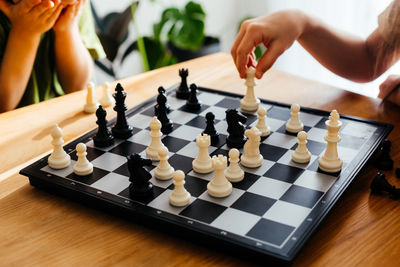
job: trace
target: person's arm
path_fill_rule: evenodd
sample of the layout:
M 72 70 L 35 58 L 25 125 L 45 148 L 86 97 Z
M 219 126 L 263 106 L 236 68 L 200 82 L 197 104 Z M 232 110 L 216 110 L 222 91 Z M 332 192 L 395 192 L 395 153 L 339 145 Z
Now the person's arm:
M 328 69 L 337 74 L 348 79 L 359 82 L 365 82 L 373 80 L 381 74 L 393 64 L 399 57 L 394 55 L 394 51 L 387 45 L 377 30 L 376 30 L 365 40 L 333 29 L 317 19 L 309 16 L 300 11 L 288 10 L 284 10 L 266 16 L 253 19 L 244 22 L 236 39 L 231 51 L 234 61 L 241 77 L 245 79 L 245 70 L 249 57 L 256 46 L 262 43 L 267 47 L 267 50 L 258 63 L 256 67 L 256 77 L 260 79 L 265 72 L 270 68 L 279 56 L 297 40 L 312 56 Z
M 67 6 L 53 28 L 55 33 L 55 46 L 56 66 L 59 80 L 65 92 L 69 93 L 75 91 L 83 89 L 88 82 L 89 81 L 93 65 L 90 54 L 82 42 L 79 31 L 78 24 L 79 15 L 83 8 L 86 1 L 82 0 L 78 0 L 75 4 Z
M 59 0 L 56 4 L 48 0 L 44 1 L 36 0 L 24 0 L 15 5 L 9 4 L 4 1 L 0 2 L 0 8 L 5 15 L 10 19 L 12 26 L 8 36 L 7 43 L 0 66 L 0 113 L 14 109 L 20 101 L 24 93 L 31 74 L 41 34 L 51 28 L 62 9 L 59 6 Z

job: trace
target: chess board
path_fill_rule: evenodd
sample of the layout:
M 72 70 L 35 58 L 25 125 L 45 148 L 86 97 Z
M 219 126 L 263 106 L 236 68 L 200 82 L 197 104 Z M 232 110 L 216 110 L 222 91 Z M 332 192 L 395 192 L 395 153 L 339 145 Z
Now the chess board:
M 298 164 L 291 161 L 291 154 L 298 144 L 296 136 L 285 131 L 285 124 L 290 116 L 290 106 L 286 104 L 262 100 L 261 104 L 267 109 L 267 123 L 271 129 L 271 135 L 261 141 L 260 150 L 264 158 L 262 166 L 254 169 L 245 168 L 245 177 L 243 181 L 233 184 L 233 193 L 225 198 L 213 198 L 207 194 L 207 184 L 211 179 L 213 174 L 198 174 L 192 170 L 192 162 L 198 151 L 194 138 L 203 131 L 206 125 L 205 114 L 210 111 L 215 114 L 215 126 L 220 134 L 219 143 L 208 148 L 211 155 L 228 154 L 228 148 L 225 143 L 227 132 L 227 125 L 225 119 L 225 110 L 231 108 L 239 108 L 241 96 L 199 87 L 198 99 L 203 102 L 201 110 L 192 113 L 185 109 L 185 101 L 175 98 L 175 87 L 168 90 L 168 102 L 172 108 L 169 117 L 174 123 L 173 131 L 162 139 L 170 154 L 169 162 L 177 170 L 182 170 L 186 175 L 186 188 L 191 194 L 191 203 L 185 207 L 174 207 L 169 204 L 168 197 L 173 188 L 173 180 L 163 181 L 151 178 L 154 188 L 151 196 L 139 199 L 131 198 L 129 194 L 129 174 L 125 157 L 135 152 L 145 156 L 145 150 L 151 141 L 148 126 L 154 114 L 155 97 L 127 112 L 128 121 L 134 128 L 134 135 L 126 140 L 116 140 L 115 144 L 106 148 L 96 148 L 92 140 L 95 130 L 65 146 L 65 150 L 71 155 L 72 163 L 68 168 L 60 170 L 51 169 L 47 164 L 47 156 L 22 170 L 21 174 L 28 176 L 32 185 L 55 192 L 61 192 L 85 203 L 89 200 L 113 210 L 118 210 L 124 214 L 131 214 L 145 218 L 151 223 L 165 225 L 164 229 L 175 229 L 189 236 L 201 236 L 238 249 L 242 254 L 246 251 L 288 261 L 292 260 L 363 166 L 392 128 L 392 125 L 341 115 L 342 127 L 340 131 L 341 141 L 338 145 L 338 152 L 344 163 L 342 171 L 334 175 L 325 173 L 318 169 L 318 157 L 322 155 L 326 145 L 324 138 L 326 134 L 325 123 L 329 116 L 327 112 L 305 108 L 301 109 L 300 118 L 308 135 L 308 149 L 313 154 L 309 164 Z M 94 173 L 85 177 L 76 176 L 73 172 L 73 166 L 77 159 L 75 147 L 80 141 L 87 145 L 87 158 L 94 166 Z M 255 114 L 247 114 L 247 127 L 255 126 L 257 118 Z M 153 166 L 149 168 L 153 175 L 157 162 L 153 162 Z

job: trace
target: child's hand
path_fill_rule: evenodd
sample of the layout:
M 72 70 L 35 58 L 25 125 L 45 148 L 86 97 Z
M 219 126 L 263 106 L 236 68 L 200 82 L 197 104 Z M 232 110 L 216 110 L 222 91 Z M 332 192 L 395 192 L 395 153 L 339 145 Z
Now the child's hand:
M 392 94 L 386 99 L 398 105 L 400 105 L 400 87 L 399 89 L 400 83 L 400 75 L 391 75 L 380 85 L 379 89 L 380 93 L 379 91 L 378 97 L 384 99 L 387 95 Z M 391 91 L 395 90 L 393 93 Z
M 52 28 L 62 9 L 62 7 L 59 0 L 22 0 L 15 4 L 8 3 L 4 0 L 0 0 L 0 9 L 9 19 L 12 25 L 12 29 L 26 35 L 36 35 L 40 36 L 40 34 L 44 33 Z
M 85 5 L 86 1 L 87 0 L 75 0 L 74 2 L 70 1 L 68 5 L 64 3 L 63 3 L 65 7 L 64 8 L 61 14 L 55 24 L 53 28 L 55 32 L 63 32 L 70 31 L 73 27 L 77 27 L 78 25 L 79 17 L 81 12 Z
M 231 54 L 238 70 L 241 78 L 246 78 L 245 68 L 246 70 L 246 65 L 254 50 L 259 44 L 264 44 L 267 50 L 258 63 L 256 67 L 256 76 L 259 80 L 263 75 L 273 64 L 280 55 L 293 44 L 294 41 L 303 33 L 304 25 L 303 14 L 297 11 L 286 11 L 288 10 L 278 12 L 265 16 L 253 19 L 247 20 L 242 24 L 238 35 L 231 50 Z

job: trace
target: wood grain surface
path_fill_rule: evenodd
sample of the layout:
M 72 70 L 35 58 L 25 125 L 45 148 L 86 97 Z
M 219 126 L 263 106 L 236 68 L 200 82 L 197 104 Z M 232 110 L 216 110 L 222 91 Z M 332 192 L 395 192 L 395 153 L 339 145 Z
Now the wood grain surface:
M 94 114 L 88 115 L 82 112 L 86 93 L 82 91 L 0 115 L 0 265 L 7 266 L 39 265 L 44 266 L 101 266 L 118 265 L 141 266 L 190 265 L 199 266 L 268 265 L 269 262 L 261 262 L 256 259 L 246 259 L 228 252 L 213 249 L 196 242 L 173 236 L 167 229 L 156 230 L 141 223 L 135 223 L 33 188 L 28 183 L 28 178 L 16 174 L 20 169 L 51 150 L 49 131 L 56 122 L 64 130 L 64 140 L 68 142 L 96 127 Z M 294 261 L 294 266 L 400 266 L 400 200 L 393 200 L 384 195 L 370 195 L 369 185 L 377 171 L 369 162 L 334 207 Z M 400 161 L 400 108 L 390 103 L 344 91 L 327 85 L 304 79 L 272 69 L 261 81 L 257 81 L 256 94 L 262 98 L 325 110 L 337 109 L 340 113 L 390 123 L 396 126 L 389 137 L 393 144 L 391 154 L 397 167 Z M 240 80 L 229 55 L 220 53 L 134 76 L 120 81 L 128 93 L 127 102 L 129 109 L 156 94 L 158 85 L 168 87 L 179 82 L 178 68 L 189 67 L 189 83 L 194 82 L 201 86 L 239 93 L 245 93 L 244 81 Z M 395 178 L 394 171 L 386 171 L 390 183 L 400 187 L 400 180 Z M 115 113 L 108 109 L 110 119 Z

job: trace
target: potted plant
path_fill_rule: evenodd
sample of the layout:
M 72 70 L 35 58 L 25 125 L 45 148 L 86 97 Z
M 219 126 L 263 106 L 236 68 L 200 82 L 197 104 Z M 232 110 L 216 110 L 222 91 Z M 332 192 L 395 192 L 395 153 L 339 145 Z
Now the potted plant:
M 127 49 L 122 57 L 122 62 L 133 50 L 138 50 L 141 56 L 143 62 L 143 66 L 145 71 L 173 64 L 177 62 L 183 61 L 219 51 L 219 39 L 205 35 L 205 12 L 200 4 L 190 1 L 181 9 L 174 7 L 165 8 L 161 15 L 160 21 L 153 25 L 153 32 L 152 36 L 139 36 L 138 31 L 138 26 L 135 20 L 135 14 L 137 10 L 137 3 L 135 2 L 131 5 L 132 19 L 136 33 L 139 37 Z

